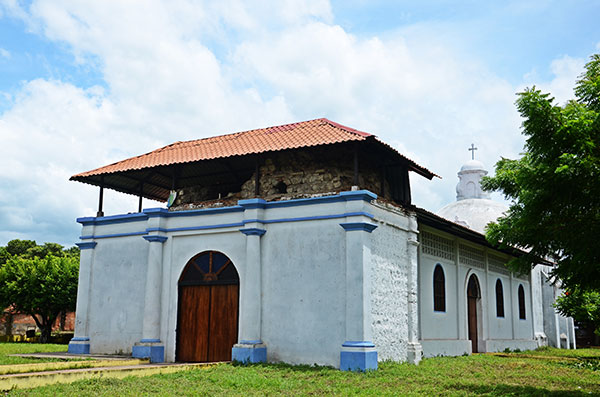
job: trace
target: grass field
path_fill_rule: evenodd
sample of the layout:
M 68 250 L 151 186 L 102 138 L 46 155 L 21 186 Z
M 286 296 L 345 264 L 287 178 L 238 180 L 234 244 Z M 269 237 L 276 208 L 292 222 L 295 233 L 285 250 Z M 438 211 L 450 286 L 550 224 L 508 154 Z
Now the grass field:
M 67 351 L 68 345 L 50 344 L 22 343 L 0 343 L 0 365 L 25 364 L 32 363 L 60 361 L 60 359 L 47 358 L 41 359 L 32 358 L 10 357 L 9 354 L 25 354 L 51 352 L 62 352 Z
M 596 363 L 600 362 L 600 350 L 586 349 L 573 351 L 552 349 L 546 349 L 539 351 L 493 355 L 476 355 L 465 357 L 440 357 L 423 360 L 419 366 L 387 362 L 381 363 L 378 371 L 363 373 L 349 373 L 323 367 L 268 365 L 239 366 L 228 364 L 221 364 L 202 369 L 138 378 L 130 377 L 122 380 L 106 379 L 81 381 L 66 385 L 56 385 L 33 389 L 11 391 L 10 396 L 35 396 L 58 395 L 76 396 L 201 395 L 355 395 L 463 395 L 520 396 L 524 395 L 555 396 L 600 395 L 600 369 L 580 368 L 579 363 L 589 362 Z

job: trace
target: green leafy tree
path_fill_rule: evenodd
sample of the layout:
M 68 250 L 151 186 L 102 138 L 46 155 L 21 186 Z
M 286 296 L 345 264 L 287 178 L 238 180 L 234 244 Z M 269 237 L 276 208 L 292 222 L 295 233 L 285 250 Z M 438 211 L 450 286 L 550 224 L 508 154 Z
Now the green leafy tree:
M 29 249 L 33 248 L 37 246 L 36 242 L 32 240 L 25 240 L 15 239 L 8 242 L 6 248 L 9 253 L 16 256 L 25 255 Z
M 75 309 L 77 290 L 79 263 L 78 258 L 68 257 L 56 257 L 49 255 L 42 259 L 36 257 L 32 259 L 15 256 L 9 259 L 0 269 L 0 306 L 9 308 L 16 313 L 24 313 L 32 316 L 41 331 L 40 342 L 45 343 L 49 341 L 53 324 L 60 313 L 64 311 L 71 311 Z
M 42 245 L 37 245 L 33 247 L 27 249 L 27 250 L 23 256 L 30 258 L 37 257 L 42 259 L 49 255 L 58 257 L 65 256 L 62 245 L 55 243 L 45 243 Z
M 4 247 L 0 247 L 0 268 L 4 263 L 8 262 L 7 261 L 11 256 L 7 249 Z
M 597 335 L 596 340 L 600 337 L 600 292 L 596 291 L 584 291 L 578 288 L 568 290 L 556 300 L 556 308 L 562 315 L 571 317 L 576 321 L 591 327 L 594 329 L 594 333 Z
M 553 98 L 534 87 L 519 94 L 516 103 L 519 112 L 524 119 L 522 132 L 526 137 L 525 153 L 519 160 L 502 159 L 496 165 L 496 177 L 484 178 L 483 187 L 488 190 L 499 190 L 512 201 L 506 216 L 489 226 L 486 235 L 489 241 L 502 247 L 520 247 L 529 253 L 510 262 L 513 269 L 524 272 L 539 262 L 539 258 L 550 258 L 557 263 L 552 273 L 560 278 L 567 287 L 600 290 L 600 245 L 597 240 L 600 235 L 600 55 L 593 55 L 575 87 L 576 100 L 570 101 L 563 106 L 555 104 Z

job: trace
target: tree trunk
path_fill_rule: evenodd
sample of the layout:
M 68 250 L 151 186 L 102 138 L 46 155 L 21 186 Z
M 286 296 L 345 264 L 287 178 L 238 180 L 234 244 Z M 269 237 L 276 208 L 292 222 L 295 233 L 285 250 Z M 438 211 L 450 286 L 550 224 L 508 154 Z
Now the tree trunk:
M 37 315 L 31 315 L 35 321 L 38 327 L 41 331 L 41 334 L 39 342 L 42 343 L 49 343 L 50 341 L 52 329 L 53 324 L 58 314 L 51 317 L 41 316 L 41 320 L 39 320 Z
M 52 327 L 52 323 L 48 323 L 50 324 L 44 324 L 43 328 L 41 328 L 41 334 L 39 342 L 42 343 L 48 343 L 50 342 Z

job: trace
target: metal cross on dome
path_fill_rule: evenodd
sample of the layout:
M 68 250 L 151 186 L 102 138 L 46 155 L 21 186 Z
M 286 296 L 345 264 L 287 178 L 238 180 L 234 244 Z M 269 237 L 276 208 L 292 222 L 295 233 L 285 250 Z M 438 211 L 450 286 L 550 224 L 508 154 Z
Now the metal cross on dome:
M 475 150 L 477 150 L 479 149 L 475 147 L 473 143 L 472 143 L 470 148 L 467 150 L 471 151 L 472 155 L 472 160 L 474 160 L 474 156 Z

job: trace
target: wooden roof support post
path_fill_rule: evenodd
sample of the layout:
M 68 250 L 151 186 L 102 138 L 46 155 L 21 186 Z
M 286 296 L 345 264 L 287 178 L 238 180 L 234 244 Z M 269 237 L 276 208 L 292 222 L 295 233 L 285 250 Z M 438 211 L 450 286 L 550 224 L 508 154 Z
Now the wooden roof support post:
M 381 182 L 380 193 L 381 197 L 384 197 L 385 195 L 385 188 L 386 172 L 386 168 L 385 164 L 382 165 L 381 178 Z
M 139 199 L 138 208 L 138 212 L 142 212 L 143 191 L 144 182 L 140 182 Z
M 259 158 L 258 154 L 255 158 L 255 197 L 259 197 L 260 193 L 260 171 L 259 162 Z
M 354 186 L 358 186 L 359 182 L 359 178 L 358 153 L 358 146 L 356 143 L 354 146 L 354 173 L 353 184 Z
M 104 216 L 103 209 L 103 200 L 104 180 L 104 176 L 101 176 L 101 181 L 99 193 L 99 203 L 98 208 L 97 217 L 101 217 Z

